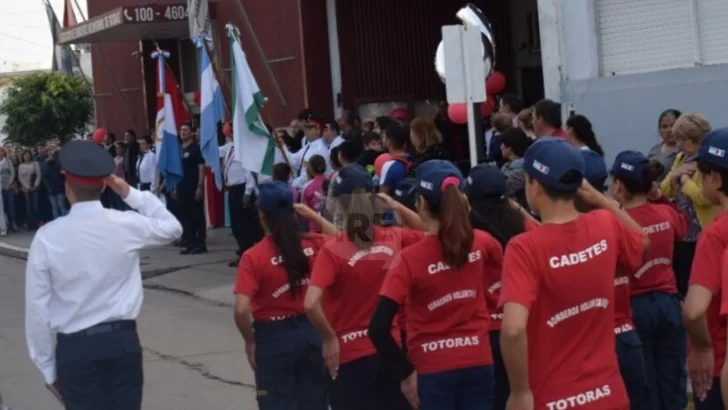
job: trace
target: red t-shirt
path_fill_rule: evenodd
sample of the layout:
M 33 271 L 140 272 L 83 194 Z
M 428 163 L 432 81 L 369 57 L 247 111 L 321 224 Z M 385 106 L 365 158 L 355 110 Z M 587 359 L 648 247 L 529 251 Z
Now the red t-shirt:
M 535 399 L 536 409 L 568 408 L 613 410 L 628 409 L 628 400 L 615 355 L 614 322 L 614 283 L 618 266 L 627 271 L 635 271 L 642 262 L 643 247 L 641 235 L 626 228 L 613 214 L 603 210 L 597 210 L 579 216 L 577 220 L 562 224 L 543 224 L 539 229 L 522 234 L 511 240 L 506 248 L 500 304 L 517 303 L 530 310 L 527 331 L 528 338 L 529 382 Z
M 632 296 L 638 295 L 649 292 L 663 292 L 671 294 L 677 293 L 676 282 L 672 265 L 674 243 L 682 239 L 687 231 L 687 219 L 681 212 L 672 206 L 665 204 L 648 203 L 625 210 L 641 227 L 650 240 L 650 246 L 643 265 L 636 272 L 632 272 L 630 283 Z
M 714 376 L 719 378 L 726 355 L 726 323 L 725 318 L 721 318 L 721 305 L 728 302 L 721 302 L 727 297 L 721 288 L 721 268 L 722 256 L 728 245 L 728 213 L 722 212 L 709 224 L 703 230 L 699 236 L 691 270 L 690 285 L 699 285 L 705 287 L 713 293 L 713 297 L 709 306 L 706 317 L 713 347 L 715 367 Z M 728 308 L 725 313 L 728 314 Z
M 340 340 L 340 363 L 345 363 L 375 354 L 376 350 L 369 339 L 367 329 L 377 303 L 379 291 L 389 269 L 397 264 L 399 255 L 402 249 L 419 241 L 423 233 L 399 227 L 378 227 L 374 227 L 374 242 L 369 250 L 362 250 L 342 235 L 330 240 L 321 248 L 316 260 L 309 285 L 324 289 L 322 305 L 327 318 Z M 396 340 L 400 340 L 398 327 L 394 325 L 392 330 Z
M 559 128 L 552 132 L 551 137 L 563 138 L 567 138 L 567 136 L 566 132 L 562 129 Z
M 282 264 L 282 258 L 271 237 L 267 236 L 243 254 L 238 269 L 238 273 L 234 287 L 234 293 L 248 296 L 251 300 L 252 313 L 255 320 L 276 320 L 292 316 L 303 315 L 303 299 L 306 292 L 308 279 L 304 282 L 295 295 L 291 293 L 286 271 Z M 301 245 L 309 260 L 309 266 L 313 267 L 316 256 L 327 238 L 319 234 L 309 233 L 302 238 Z
M 400 303 L 406 302 L 408 341 L 408 356 L 419 374 L 425 374 L 492 364 L 492 359 L 489 340 L 489 317 L 484 290 L 486 282 L 492 282 L 492 276 L 500 276 L 502 255 L 500 244 L 489 234 L 475 229 L 473 245 L 469 257 L 469 262 L 455 271 L 442 261 L 442 248 L 438 237 L 430 234 L 417 244 L 401 252 L 401 263 L 390 272 L 381 289 L 381 295 Z

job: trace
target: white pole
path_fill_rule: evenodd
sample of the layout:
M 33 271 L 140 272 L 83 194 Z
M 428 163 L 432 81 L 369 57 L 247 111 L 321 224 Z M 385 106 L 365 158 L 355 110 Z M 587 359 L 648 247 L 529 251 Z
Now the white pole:
M 476 166 L 478 162 L 477 151 L 476 133 L 475 120 L 474 105 L 471 101 L 467 102 L 467 113 L 469 144 L 470 154 L 471 168 Z

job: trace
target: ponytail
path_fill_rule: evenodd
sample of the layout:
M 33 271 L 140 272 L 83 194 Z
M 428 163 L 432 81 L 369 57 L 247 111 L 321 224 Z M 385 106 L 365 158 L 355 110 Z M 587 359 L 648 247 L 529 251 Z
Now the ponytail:
M 291 295 L 295 296 L 300 289 L 302 281 L 310 275 L 310 267 L 308 258 L 305 254 L 301 244 L 301 237 L 299 234 L 291 235 L 291 232 L 296 232 L 298 228 L 298 223 L 293 213 L 277 213 L 275 214 L 265 214 L 265 222 L 271 234 L 271 238 L 282 258 L 282 264 L 287 274 Z
M 354 243 L 361 250 L 369 250 L 374 242 L 374 228 L 378 223 L 377 203 L 371 193 L 363 189 L 357 189 L 350 195 L 346 195 L 339 198 L 344 211 L 344 229 L 347 239 Z
M 473 231 L 469 216 L 469 206 L 467 201 L 459 189 L 457 185 L 447 185 L 444 190 L 441 201 L 439 205 L 439 220 L 440 224 L 438 235 L 442 248 L 444 262 L 453 268 L 459 268 L 468 262 L 469 254 L 471 250 L 473 242 Z

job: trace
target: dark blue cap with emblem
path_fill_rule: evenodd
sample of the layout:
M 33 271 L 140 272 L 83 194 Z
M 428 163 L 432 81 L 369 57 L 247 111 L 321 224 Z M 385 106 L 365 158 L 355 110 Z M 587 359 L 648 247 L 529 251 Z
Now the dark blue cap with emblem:
M 580 149 L 579 152 L 581 154 L 584 161 L 584 177 L 592 186 L 601 191 L 605 190 L 604 182 L 609 176 L 608 170 L 604 158 L 595 152 L 589 149 Z
M 707 162 L 717 167 L 724 169 L 728 169 L 728 128 L 719 128 L 712 131 L 705 135 L 701 143 L 697 153 L 697 159 Z
M 102 146 L 90 141 L 85 141 L 78 140 L 69 142 L 63 146 L 58 155 L 59 164 L 65 175 L 67 181 L 72 184 L 88 186 L 103 186 L 105 178 L 111 175 L 115 168 L 114 160 Z
M 471 170 L 466 180 L 467 182 L 466 192 L 470 198 L 499 197 L 506 194 L 506 176 L 496 166 L 488 164 L 479 164 Z
M 406 207 L 410 209 L 415 209 L 415 192 L 414 188 L 417 182 L 415 178 L 406 178 L 397 183 L 397 184 L 391 195 L 393 199 Z
M 258 207 L 265 213 L 271 214 L 280 213 L 290 213 L 294 211 L 293 200 L 293 195 L 291 191 L 290 185 L 280 181 L 273 181 L 261 184 L 258 189 L 259 190 L 258 201 Z
M 342 195 L 350 195 L 356 190 L 360 189 L 370 193 L 374 191 L 374 184 L 371 175 L 361 166 L 357 164 L 350 164 L 341 168 L 334 180 L 333 189 L 333 196 L 338 197 Z
M 465 186 L 463 175 L 457 167 L 451 162 L 442 160 L 431 160 L 423 163 L 418 166 L 415 173 L 416 184 L 415 185 L 415 191 L 425 197 L 430 201 L 436 202 L 442 200 L 442 195 L 446 188 L 452 185 L 462 190 Z
M 639 182 L 643 182 L 644 174 L 644 169 L 650 161 L 642 153 L 628 150 L 618 154 L 611 169 L 611 173 L 619 178 Z
M 563 181 L 563 177 L 572 171 L 584 176 L 585 168 L 583 157 L 576 148 L 567 141 L 559 138 L 547 137 L 541 137 L 528 148 L 524 157 L 524 167 L 528 175 L 537 181 L 545 187 L 562 192 L 577 192 L 582 183 L 582 177 L 572 181 Z

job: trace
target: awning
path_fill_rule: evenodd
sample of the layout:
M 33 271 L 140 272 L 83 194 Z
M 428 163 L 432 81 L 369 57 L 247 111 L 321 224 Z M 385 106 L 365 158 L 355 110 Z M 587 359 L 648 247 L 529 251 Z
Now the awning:
M 163 5 L 159 4 L 119 7 L 71 27 L 63 29 L 59 35 L 59 44 L 99 43 L 106 42 L 117 42 L 147 40 L 156 40 L 178 38 L 184 38 L 189 36 L 189 28 L 186 3 L 178 4 Z M 216 3 L 209 2 L 209 14 L 211 19 L 215 19 Z

